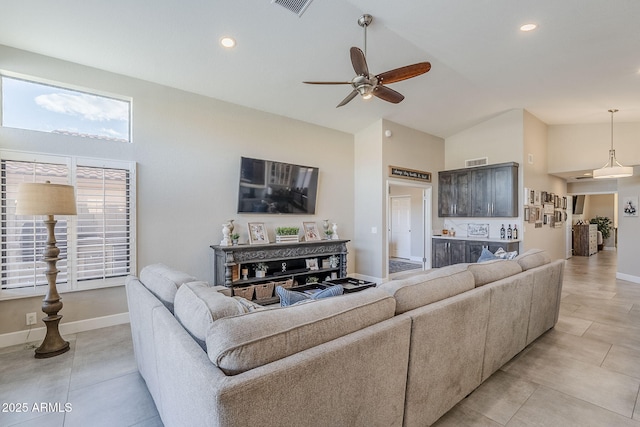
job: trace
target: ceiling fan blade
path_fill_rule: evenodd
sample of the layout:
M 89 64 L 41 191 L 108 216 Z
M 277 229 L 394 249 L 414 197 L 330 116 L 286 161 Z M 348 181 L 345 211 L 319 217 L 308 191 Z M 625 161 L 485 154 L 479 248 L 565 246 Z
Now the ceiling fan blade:
M 368 67 L 364 53 L 359 48 L 355 47 L 351 47 L 350 52 L 351 59 L 354 70 L 357 75 L 362 75 L 368 77 L 369 75 Z
M 358 91 L 357 90 L 353 90 L 341 103 L 336 106 L 336 108 L 340 107 L 348 103 L 349 102 L 358 95 Z
M 373 90 L 373 95 L 379 98 L 392 103 L 396 104 L 400 102 L 404 99 L 403 95 L 396 91 L 381 85 L 377 85 Z
M 423 74 L 427 72 L 431 69 L 431 64 L 428 62 L 421 62 L 392 70 L 382 73 L 376 76 L 378 80 L 382 83 L 387 84 L 396 82 L 415 77 L 419 75 Z
M 330 85 L 347 84 L 351 84 L 351 82 L 341 82 L 343 81 L 337 82 L 328 82 L 310 81 L 303 81 L 303 83 L 307 84 L 326 85 Z

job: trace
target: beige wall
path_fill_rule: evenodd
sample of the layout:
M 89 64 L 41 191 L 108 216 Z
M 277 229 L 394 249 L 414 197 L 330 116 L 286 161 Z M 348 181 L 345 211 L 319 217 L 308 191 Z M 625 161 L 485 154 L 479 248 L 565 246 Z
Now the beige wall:
M 128 312 L 126 297 L 122 287 L 113 287 L 89 291 L 62 293 L 63 310 L 59 313 L 63 315 L 62 323 L 73 322 Z M 0 301 L 0 335 L 26 329 L 25 322 L 25 314 L 32 312 L 37 313 L 38 323 L 34 328 L 39 328 L 44 325 L 40 321 L 45 315 L 42 311 L 42 296 L 5 300 Z
M 625 217 L 620 213 L 618 223 L 618 265 L 617 276 L 623 279 L 635 282 L 640 284 L 640 263 L 638 263 L 638 242 L 640 242 L 640 217 Z M 634 169 L 634 176 L 632 177 L 618 180 L 618 213 L 623 212 L 624 197 L 640 197 L 640 167 L 636 166 Z
M 384 198 L 383 200 L 384 178 L 382 174 L 382 121 L 378 121 L 356 134 L 354 140 L 354 161 L 353 165 L 354 177 L 354 191 L 353 208 L 356 219 L 353 244 L 356 254 L 356 260 L 355 271 L 366 276 L 377 278 L 384 277 L 385 251 L 383 250 L 385 230 L 383 214 Z
M 210 245 L 220 243 L 222 223 L 234 218 L 242 241 L 247 240 L 246 223 L 250 221 L 264 222 L 272 239 L 275 227 L 281 225 L 301 225 L 302 221 L 316 221 L 319 225 L 325 217 L 337 223 L 340 237 L 354 239 L 354 184 L 353 177 L 354 151 L 352 135 L 254 110 L 139 80 L 10 48 L 0 46 L 0 69 L 132 97 L 133 101 L 133 144 L 108 143 L 80 138 L 0 127 L 0 147 L 7 149 L 137 161 L 137 250 L 138 270 L 151 263 L 162 262 L 206 280 L 210 279 Z M 236 215 L 240 155 L 320 167 L 316 216 Z M 126 312 L 123 287 L 118 287 L 108 292 L 120 293 L 120 297 L 102 298 L 104 291 L 92 291 L 64 294 L 63 322 L 102 315 Z M 4 301 L 0 310 L 0 323 L 5 331 L 25 329 L 23 312 L 15 322 L 16 310 L 40 311 L 38 299 Z
M 507 162 L 517 162 L 522 164 L 523 152 L 523 110 L 515 108 L 452 136 L 446 138 L 445 151 L 445 169 L 456 169 L 465 167 L 465 160 L 484 157 L 488 157 L 489 164 L 495 164 Z
M 356 271 L 368 277 L 381 279 L 387 277 L 387 247 L 388 243 L 387 232 L 387 186 L 389 182 L 388 169 L 389 165 L 430 172 L 432 172 L 436 182 L 424 185 L 432 188 L 432 205 L 431 217 L 437 220 L 437 171 L 442 170 L 444 163 L 444 139 L 385 120 L 380 120 L 355 135 L 355 160 L 354 164 L 355 182 L 355 195 L 356 237 L 354 244 L 356 251 Z M 391 130 L 392 137 L 385 137 L 385 130 Z M 374 227 L 377 233 L 371 232 Z
M 524 110 L 524 138 L 523 143 L 524 159 L 522 164 L 523 176 L 523 186 L 530 189 L 550 192 L 566 197 L 566 184 L 564 180 L 548 174 L 547 133 L 548 129 L 547 125 L 528 112 Z M 534 224 L 524 222 L 523 251 L 535 248 L 541 248 L 547 250 L 553 259 L 562 259 L 567 258 L 570 246 L 570 224 L 564 224 L 560 227 L 551 228 L 548 224 L 540 228 L 535 228 Z M 524 205 L 522 199 L 520 205 Z M 521 198 L 525 196 L 521 193 Z

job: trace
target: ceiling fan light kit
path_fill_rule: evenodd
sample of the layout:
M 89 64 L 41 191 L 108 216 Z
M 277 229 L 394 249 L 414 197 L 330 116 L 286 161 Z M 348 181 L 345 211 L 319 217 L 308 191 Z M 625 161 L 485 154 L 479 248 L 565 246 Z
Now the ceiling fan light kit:
M 613 114 L 617 112 L 617 108 L 608 110 L 611 114 L 611 147 L 609 151 L 609 160 L 602 168 L 593 170 L 593 178 L 599 179 L 614 178 L 621 178 L 633 176 L 633 167 L 626 167 L 619 163 L 616 158 L 615 151 L 613 147 Z
M 336 106 L 339 107 L 343 106 L 359 95 L 365 100 L 375 96 L 385 101 L 397 104 L 403 100 L 404 96 L 396 91 L 383 85 L 404 80 L 421 75 L 429 71 L 431 67 L 430 62 L 423 62 L 410 65 L 395 69 L 376 75 L 370 75 L 366 60 L 367 40 L 367 28 L 373 20 L 372 16 L 368 14 L 364 14 L 358 20 L 358 25 L 364 28 L 364 52 L 357 47 L 351 47 L 350 54 L 352 65 L 356 75 L 351 81 L 330 82 L 312 81 L 308 81 L 302 82 L 308 84 L 328 85 L 343 84 L 350 84 L 353 89 L 351 93 Z

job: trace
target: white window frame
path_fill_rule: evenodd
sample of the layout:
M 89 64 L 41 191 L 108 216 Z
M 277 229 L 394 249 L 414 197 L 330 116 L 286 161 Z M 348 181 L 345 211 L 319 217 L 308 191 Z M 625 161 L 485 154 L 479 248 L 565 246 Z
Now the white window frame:
M 35 153 L 7 150 L 0 150 L 0 160 L 64 164 L 69 168 L 68 184 L 76 186 L 75 166 L 82 166 L 121 169 L 127 169 L 130 174 L 130 243 L 130 274 L 134 274 L 137 270 L 137 259 L 136 192 L 136 162 L 82 157 L 78 156 L 65 156 L 42 153 Z M 58 292 L 69 292 L 112 287 L 124 285 L 125 277 L 116 277 L 100 279 L 94 279 L 78 281 L 76 272 L 77 258 L 76 242 L 77 238 L 77 216 L 67 216 L 68 251 L 67 256 L 67 283 L 57 283 Z M 0 301 L 10 299 L 42 295 L 46 294 L 47 286 L 35 286 L 24 288 L 0 289 Z M 45 218 L 38 218 L 40 221 Z
M 49 86 L 62 89 L 105 98 L 109 98 L 125 102 L 129 104 L 128 131 L 128 139 L 127 144 L 133 143 L 133 98 L 108 92 L 60 82 L 14 72 L 0 69 L 0 77 L 8 77 L 6 78 L 21 80 L 31 83 Z M 2 94 L 2 86 L 0 78 L 0 126 L 7 127 L 3 122 L 4 112 L 1 110 L 4 103 L 4 97 Z M 29 131 L 48 133 L 35 129 L 21 129 Z M 87 138 L 86 136 L 80 135 L 74 135 L 74 137 Z M 110 142 L 105 139 L 104 142 Z

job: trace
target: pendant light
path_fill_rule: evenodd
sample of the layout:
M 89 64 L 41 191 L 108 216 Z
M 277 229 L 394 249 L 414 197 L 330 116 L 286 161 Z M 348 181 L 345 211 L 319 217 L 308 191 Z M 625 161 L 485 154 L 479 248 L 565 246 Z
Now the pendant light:
M 609 151 L 609 160 L 602 168 L 593 170 L 593 178 L 605 179 L 606 178 L 619 178 L 628 177 L 633 175 L 633 167 L 626 167 L 620 164 L 616 159 L 615 151 L 613 147 L 613 114 L 619 110 L 616 109 L 607 110 L 611 113 L 611 147 Z

